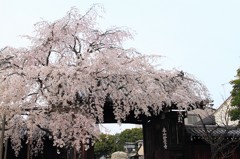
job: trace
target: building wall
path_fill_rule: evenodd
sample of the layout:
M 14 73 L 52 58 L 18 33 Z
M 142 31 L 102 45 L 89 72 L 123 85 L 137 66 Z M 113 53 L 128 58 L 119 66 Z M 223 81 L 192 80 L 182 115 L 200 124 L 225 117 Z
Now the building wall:
M 229 97 L 216 111 L 214 114 L 216 123 L 217 124 L 221 126 L 226 125 L 237 125 L 239 121 L 231 121 L 229 114 L 229 111 L 233 108 L 230 103 L 231 101 L 231 97 Z

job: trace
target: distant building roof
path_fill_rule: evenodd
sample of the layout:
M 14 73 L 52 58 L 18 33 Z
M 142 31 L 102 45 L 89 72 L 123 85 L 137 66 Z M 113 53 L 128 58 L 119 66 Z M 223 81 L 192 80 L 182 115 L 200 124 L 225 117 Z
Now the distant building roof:
M 199 125 L 204 124 L 211 125 L 215 125 L 215 117 L 212 115 L 215 111 L 215 109 L 211 107 L 207 107 L 204 109 L 195 109 L 187 112 L 187 116 L 188 116 L 185 120 L 185 124 L 188 125 Z M 199 115 L 202 119 L 202 121 L 200 120 Z M 201 122 L 203 121 L 203 123 Z
M 201 124 L 208 125 L 215 125 L 216 124 L 215 117 L 215 116 L 211 114 L 212 115 L 209 115 L 206 117 L 201 120 L 203 121 L 200 120 L 193 124 L 196 125 L 203 125 Z

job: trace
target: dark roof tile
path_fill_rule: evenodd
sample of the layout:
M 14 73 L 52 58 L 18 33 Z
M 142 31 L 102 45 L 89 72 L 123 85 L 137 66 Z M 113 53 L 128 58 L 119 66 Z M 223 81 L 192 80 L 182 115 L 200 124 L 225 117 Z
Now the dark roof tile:
M 240 128 L 232 127 L 222 127 L 214 125 L 206 125 L 206 128 L 209 133 L 213 136 L 220 136 L 224 135 L 226 137 L 235 137 L 239 138 L 240 136 Z M 186 130 L 187 134 L 188 134 L 193 137 L 201 137 L 206 136 L 206 131 L 205 131 L 203 126 L 201 125 L 193 125 L 195 126 L 190 125 L 186 125 Z

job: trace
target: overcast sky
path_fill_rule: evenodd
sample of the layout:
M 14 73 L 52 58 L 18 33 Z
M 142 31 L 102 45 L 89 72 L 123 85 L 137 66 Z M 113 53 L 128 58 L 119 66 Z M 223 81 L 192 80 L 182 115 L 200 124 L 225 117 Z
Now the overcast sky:
M 174 68 L 185 71 L 193 75 L 207 86 L 214 102 L 214 107 L 218 107 L 230 94 L 231 88 L 229 81 L 233 79 L 239 66 L 240 58 L 240 0 L 141 0 L 64 0 L 0 0 L 0 49 L 7 45 L 18 47 L 29 45 L 27 41 L 19 37 L 19 35 L 32 34 L 34 24 L 42 19 L 52 21 L 62 17 L 69 11 L 71 7 L 75 7 L 79 9 L 81 13 L 85 13 L 94 3 L 100 3 L 105 9 L 105 13 L 102 13 L 103 18 L 98 20 L 100 28 L 107 28 L 113 26 L 129 27 L 134 33 L 135 37 L 133 41 L 127 41 L 126 46 L 135 48 L 139 51 L 145 54 L 157 54 L 165 56 L 159 63 L 165 68 Z

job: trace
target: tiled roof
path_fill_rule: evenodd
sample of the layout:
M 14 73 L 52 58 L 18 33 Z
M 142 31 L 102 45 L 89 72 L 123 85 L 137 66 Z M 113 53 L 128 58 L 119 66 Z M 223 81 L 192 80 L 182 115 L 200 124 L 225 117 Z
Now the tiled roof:
M 239 138 L 240 136 L 240 128 L 228 127 L 229 128 L 223 127 L 222 127 L 214 125 L 206 125 L 206 128 L 210 135 L 213 136 L 220 136 L 224 135 L 226 137 L 234 137 Z M 203 126 L 201 125 L 193 125 L 195 126 L 190 125 L 186 125 L 186 129 L 187 133 L 188 134 L 192 137 L 201 137 L 206 136 L 206 131 L 205 131 Z

